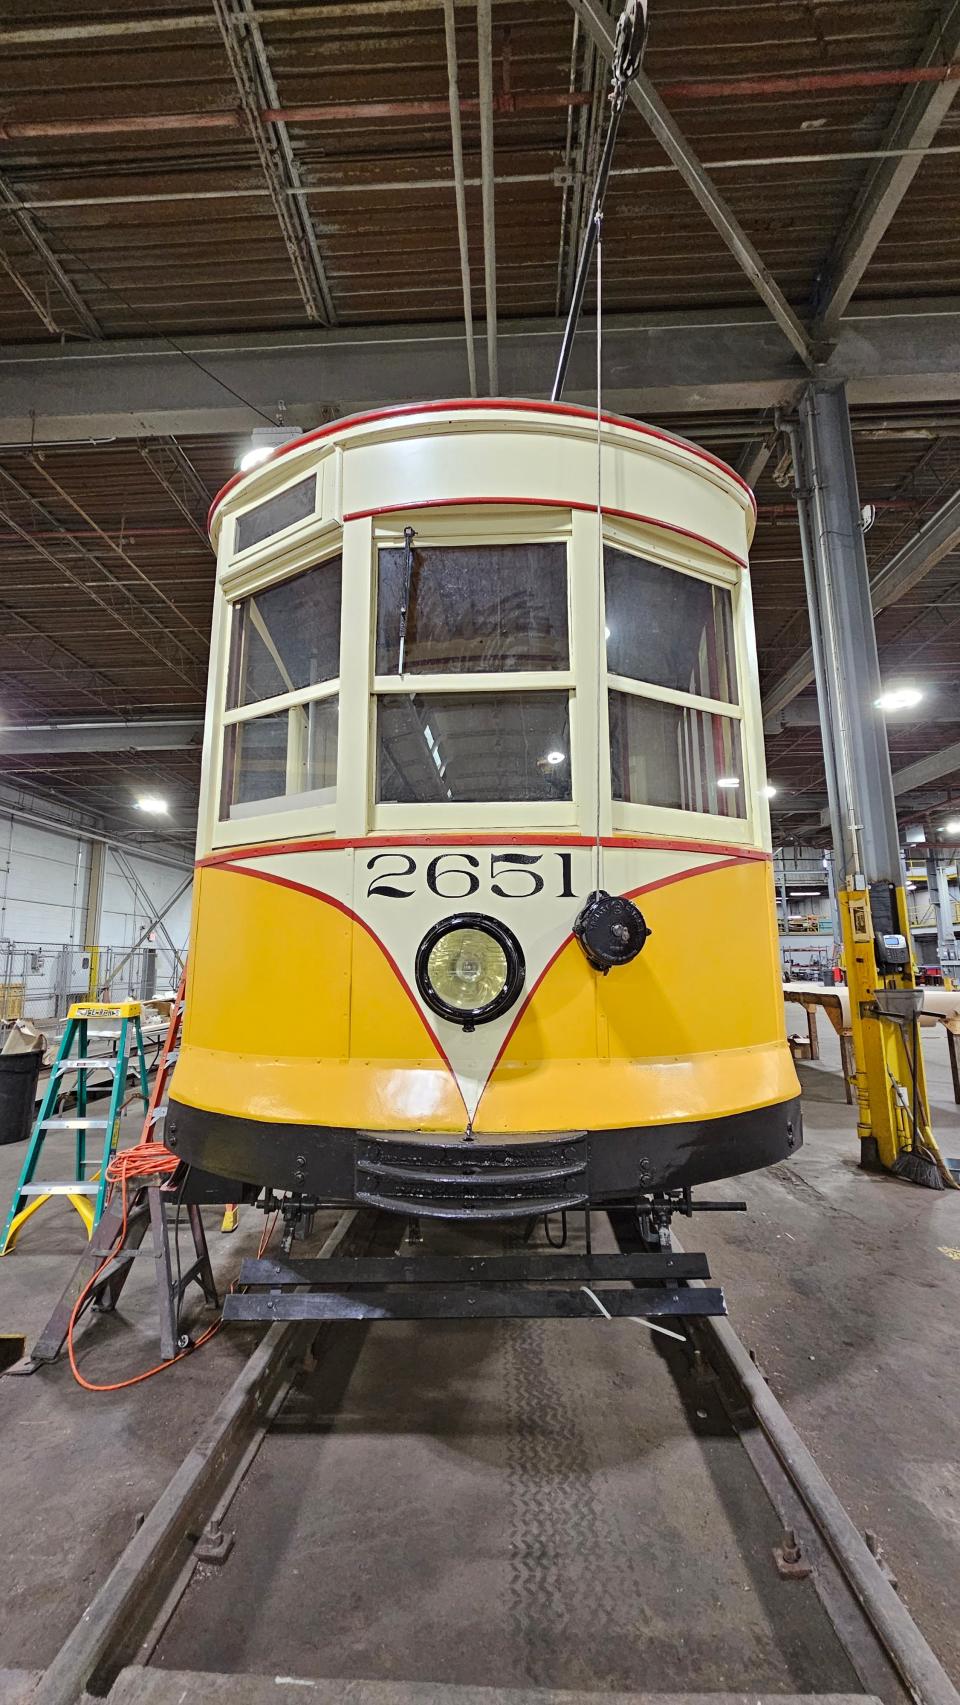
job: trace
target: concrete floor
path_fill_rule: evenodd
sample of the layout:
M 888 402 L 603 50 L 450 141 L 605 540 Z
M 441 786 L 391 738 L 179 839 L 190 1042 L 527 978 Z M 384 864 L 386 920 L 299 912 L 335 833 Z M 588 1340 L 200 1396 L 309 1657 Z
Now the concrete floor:
M 239 1568 L 201 1582 L 161 1650 L 170 1666 L 245 1665 L 312 1674 L 490 1682 L 506 1677 L 590 1689 L 635 1685 L 638 1627 L 651 1662 L 645 1685 L 666 1688 L 679 1655 L 667 1632 L 670 1541 L 694 1533 L 698 1507 L 710 1512 L 680 1595 L 690 1638 L 684 1687 L 737 1688 L 740 1649 L 759 1665 L 755 1685 L 786 1693 L 820 1685 L 844 1692 L 851 1683 L 829 1641 L 811 1651 L 805 1607 L 767 1569 L 769 1534 L 753 1509 L 743 1544 L 748 1471 L 710 1413 L 702 1423 L 654 1342 L 635 1328 L 552 1325 L 375 1328 L 358 1361 L 345 1328 L 336 1415 L 328 1369 L 322 1389 L 305 1388 L 241 1494 L 236 1562 L 250 1549 L 245 1585 Z M 908 1604 L 947 1668 L 960 1674 L 960 1630 L 953 1600 L 960 1577 L 960 1380 L 956 1355 L 960 1195 L 926 1192 L 858 1171 L 852 1111 L 844 1105 L 834 1041 L 823 1026 L 823 1062 L 802 1068 L 807 1144 L 793 1162 L 715 1190 L 748 1197 L 749 1216 L 706 1216 L 680 1227 L 687 1248 L 706 1247 L 736 1324 L 857 1522 L 880 1533 Z M 78 1389 L 65 1366 L 0 1385 L 4 1449 L 0 1463 L 0 1578 L 0 1666 L 35 1668 L 48 1662 L 147 1507 L 163 1487 L 249 1351 L 253 1335 L 234 1327 L 169 1373 L 129 1391 L 93 1397 Z M 36 1335 L 79 1247 L 79 1221 L 59 1203 L 37 1217 L 14 1256 L 0 1262 L 0 1331 Z M 82 1361 L 89 1378 L 120 1379 L 155 1360 L 147 1266 L 129 1283 L 122 1318 L 96 1323 Z M 944 1039 L 939 1031 L 923 1036 L 938 1130 L 948 1151 L 960 1153 L 960 1111 L 952 1103 Z M 228 1279 L 259 1237 L 260 1217 L 247 1213 L 233 1237 L 221 1237 L 209 1213 L 215 1267 Z M 0 1192 L 10 1190 L 22 1150 L 0 1148 Z M 250 1631 L 273 1627 L 278 1649 L 267 1658 Z M 510 1589 L 491 1619 L 488 1586 Z

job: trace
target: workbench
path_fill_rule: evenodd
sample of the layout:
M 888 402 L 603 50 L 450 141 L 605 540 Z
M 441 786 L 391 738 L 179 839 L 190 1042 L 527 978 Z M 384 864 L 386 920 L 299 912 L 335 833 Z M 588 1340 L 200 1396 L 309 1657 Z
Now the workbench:
M 855 1069 L 853 1051 L 849 987 L 843 984 L 822 985 L 814 983 L 790 982 L 782 984 L 785 1003 L 801 1005 L 806 1013 L 811 1060 L 820 1058 L 817 1030 L 817 1010 L 825 1011 L 839 1039 L 846 1098 L 848 1103 L 852 1102 L 851 1082 Z M 920 1018 L 920 1025 L 927 1028 L 940 1023 L 946 1031 L 955 1103 L 960 1104 L 960 1054 L 957 1047 L 960 1034 L 960 991 L 926 987 L 923 991 L 924 1003 Z

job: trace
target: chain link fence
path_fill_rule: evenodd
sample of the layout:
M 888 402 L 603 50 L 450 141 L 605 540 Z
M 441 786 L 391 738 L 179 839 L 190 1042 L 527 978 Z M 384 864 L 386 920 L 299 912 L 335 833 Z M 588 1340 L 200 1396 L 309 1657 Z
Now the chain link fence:
M 176 988 L 183 967 L 180 958 L 165 943 L 145 943 L 131 954 L 129 948 L 101 946 L 84 950 L 72 944 L 27 943 L 0 939 L 0 1023 L 26 1017 L 40 1026 L 65 1019 L 70 1004 L 100 994 L 103 998 L 116 1001 L 124 999 L 149 1000 L 156 994 Z

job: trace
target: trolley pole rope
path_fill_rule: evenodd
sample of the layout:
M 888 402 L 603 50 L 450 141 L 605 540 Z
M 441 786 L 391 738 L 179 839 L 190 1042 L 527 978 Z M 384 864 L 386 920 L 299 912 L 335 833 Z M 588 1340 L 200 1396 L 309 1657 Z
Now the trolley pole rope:
M 551 399 L 554 403 L 560 400 L 580 315 L 593 252 L 598 241 L 604 200 L 629 83 L 640 69 L 646 36 L 647 0 L 626 0 L 618 21 L 611 71 L 610 114 L 605 142 L 594 185 L 589 215 L 584 234 Z

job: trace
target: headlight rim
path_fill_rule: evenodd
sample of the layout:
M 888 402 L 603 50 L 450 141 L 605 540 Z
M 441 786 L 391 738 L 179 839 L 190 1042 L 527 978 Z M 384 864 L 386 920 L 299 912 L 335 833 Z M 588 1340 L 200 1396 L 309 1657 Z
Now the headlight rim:
M 514 932 L 498 918 L 481 912 L 457 912 L 437 921 L 425 933 L 418 947 L 415 960 L 415 973 L 417 988 L 423 1000 L 435 1015 L 468 1030 L 493 1021 L 503 1015 L 517 1000 L 525 984 L 526 966 L 522 947 Z M 443 937 L 457 929 L 475 929 L 492 937 L 502 949 L 507 962 L 507 976 L 500 993 L 483 1007 L 472 1010 L 450 1006 L 434 989 L 428 973 L 428 962 L 432 950 Z

